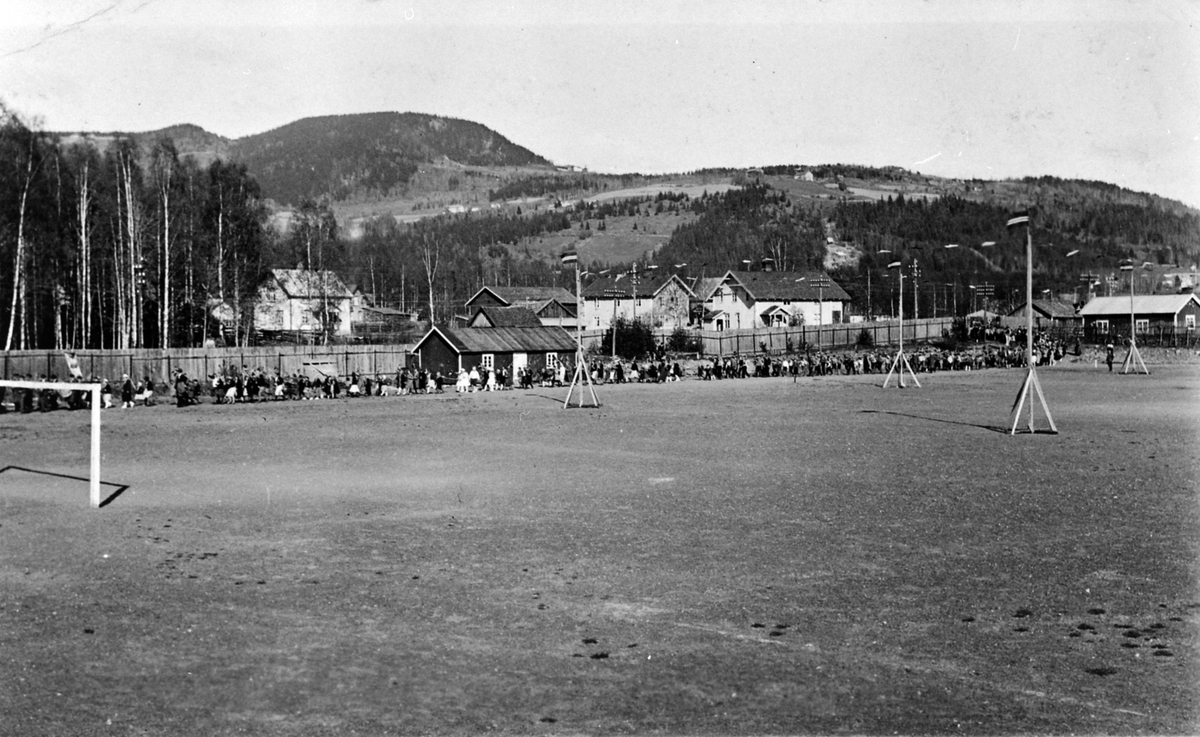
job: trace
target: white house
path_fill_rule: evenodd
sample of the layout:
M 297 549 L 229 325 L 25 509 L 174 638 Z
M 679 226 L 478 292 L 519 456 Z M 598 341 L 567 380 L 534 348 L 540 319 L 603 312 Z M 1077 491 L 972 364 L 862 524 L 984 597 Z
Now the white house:
M 695 293 L 675 274 L 659 274 L 653 271 L 646 271 L 632 275 L 621 275 L 598 279 L 583 290 L 582 296 L 583 328 L 590 330 L 606 330 L 617 318 L 646 321 L 653 327 L 669 329 L 688 325 L 690 303 Z
M 795 324 L 816 325 L 840 323 L 850 298 L 843 288 L 822 272 L 740 271 L 728 271 L 721 278 L 697 280 L 697 298 L 704 307 L 703 328 L 713 330 L 732 330 L 744 328 Z
M 310 331 L 320 334 L 326 327 L 333 335 L 351 335 L 353 295 L 340 278 L 330 270 L 272 269 L 269 277 L 259 289 L 254 309 L 254 329 L 261 331 Z

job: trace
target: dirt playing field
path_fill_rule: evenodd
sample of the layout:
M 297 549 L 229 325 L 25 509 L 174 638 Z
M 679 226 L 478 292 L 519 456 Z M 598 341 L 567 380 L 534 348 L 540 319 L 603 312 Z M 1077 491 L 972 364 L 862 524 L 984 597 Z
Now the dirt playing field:
M 647 734 L 957 733 L 1193 734 L 1200 730 L 1198 690 L 1200 365 L 1152 366 L 1152 376 L 1113 375 L 1088 364 L 1039 371 L 1060 434 L 1007 434 L 1008 411 L 1025 374 L 1015 369 L 921 376 L 923 388 L 881 389 L 879 376 L 773 379 L 598 387 L 602 408 L 562 410 L 563 389 L 474 395 L 107 410 L 103 419 L 104 508 L 89 509 L 87 484 L 39 472 L 87 475 L 87 413 L 0 416 L 0 468 L 0 508 L 0 735 L 49 735 Z

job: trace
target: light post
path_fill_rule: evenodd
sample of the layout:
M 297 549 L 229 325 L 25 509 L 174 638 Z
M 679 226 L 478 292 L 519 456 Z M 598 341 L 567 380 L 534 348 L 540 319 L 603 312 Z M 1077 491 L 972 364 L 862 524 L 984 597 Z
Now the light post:
M 898 384 L 899 388 L 905 388 L 904 377 L 904 370 L 907 369 L 917 387 L 920 385 L 903 351 L 903 332 L 904 328 L 903 317 L 903 281 L 904 277 L 902 263 L 898 260 L 889 264 L 888 268 L 896 270 L 899 286 L 899 348 L 883 384 L 883 388 L 887 388 L 893 374 L 898 371 Z
M 1140 364 L 1142 373 L 1149 374 L 1136 345 L 1136 325 L 1134 291 L 1134 267 L 1132 259 L 1125 259 L 1120 264 L 1120 271 L 1129 271 L 1130 283 L 1130 314 L 1131 322 L 1129 351 L 1123 361 L 1121 373 L 1126 374 L 1133 370 L 1134 359 Z
M 914 259 L 911 265 L 911 270 L 913 286 L 913 297 L 914 301 L 913 312 L 913 321 L 919 320 L 918 280 L 921 275 L 918 260 Z
M 614 363 L 617 357 L 616 348 L 617 320 L 618 299 L 627 295 L 623 290 L 614 288 L 604 289 L 604 295 L 613 297 L 613 318 L 611 323 L 612 337 L 612 356 Z

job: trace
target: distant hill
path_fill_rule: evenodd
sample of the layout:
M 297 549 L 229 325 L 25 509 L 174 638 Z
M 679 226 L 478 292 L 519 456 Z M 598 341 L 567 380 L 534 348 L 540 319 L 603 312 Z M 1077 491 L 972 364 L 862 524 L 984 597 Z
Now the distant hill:
M 115 139 L 126 134 L 136 140 L 145 153 L 162 137 L 173 139 L 180 154 L 193 156 L 203 166 L 218 158 L 244 163 L 260 184 L 264 195 L 283 205 L 296 205 L 305 198 L 318 199 L 327 196 L 336 201 L 374 199 L 400 194 L 424 164 L 446 167 L 552 167 L 551 162 L 478 123 L 426 114 L 388 112 L 305 118 L 267 132 L 231 140 L 189 124 L 136 133 L 64 133 L 59 135 L 66 144 L 88 140 L 103 150 Z
M 263 193 L 281 203 L 296 204 L 304 198 L 317 198 L 326 194 L 338 201 L 358 195 L 386 196 L 406 184 L 424 163 L 454 163 L 467 166 L 497 167 L 537 165 L 550 166 L 550 162 L 484 126 L 475 122 L 415 113 L 374 113 L 306 118 L 268 132 L 238 139 L 231 146 L 231 158 L 244 162 L 263 188 Z

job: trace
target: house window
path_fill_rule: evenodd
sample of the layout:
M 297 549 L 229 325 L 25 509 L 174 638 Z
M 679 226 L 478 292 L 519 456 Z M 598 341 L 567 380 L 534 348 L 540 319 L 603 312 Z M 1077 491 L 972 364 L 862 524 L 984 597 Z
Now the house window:
M 1196 326 L 1196 315 L 1190 314 L 1185 316 L 1185 325 L 1187 330 L 1194 330 Z
M 481 367 L 490 370 L 494 367 L 494 354 L 482 354 L 480 364 Z
M 1095 323 L 1096 330 L 1103 333 L 1107 333 L 1109 330 L 1109 320 L 1097 320 Z
M 1135 319 L 1135 328 L 1136 332 L 1141 333 L 1148 332 L 1149 324 L 1149 319 Z
M 547 368 L 554 369 L 558 368 L 559 364 L 559 357 L 557 353 L 547 353 L 545 362 Z

